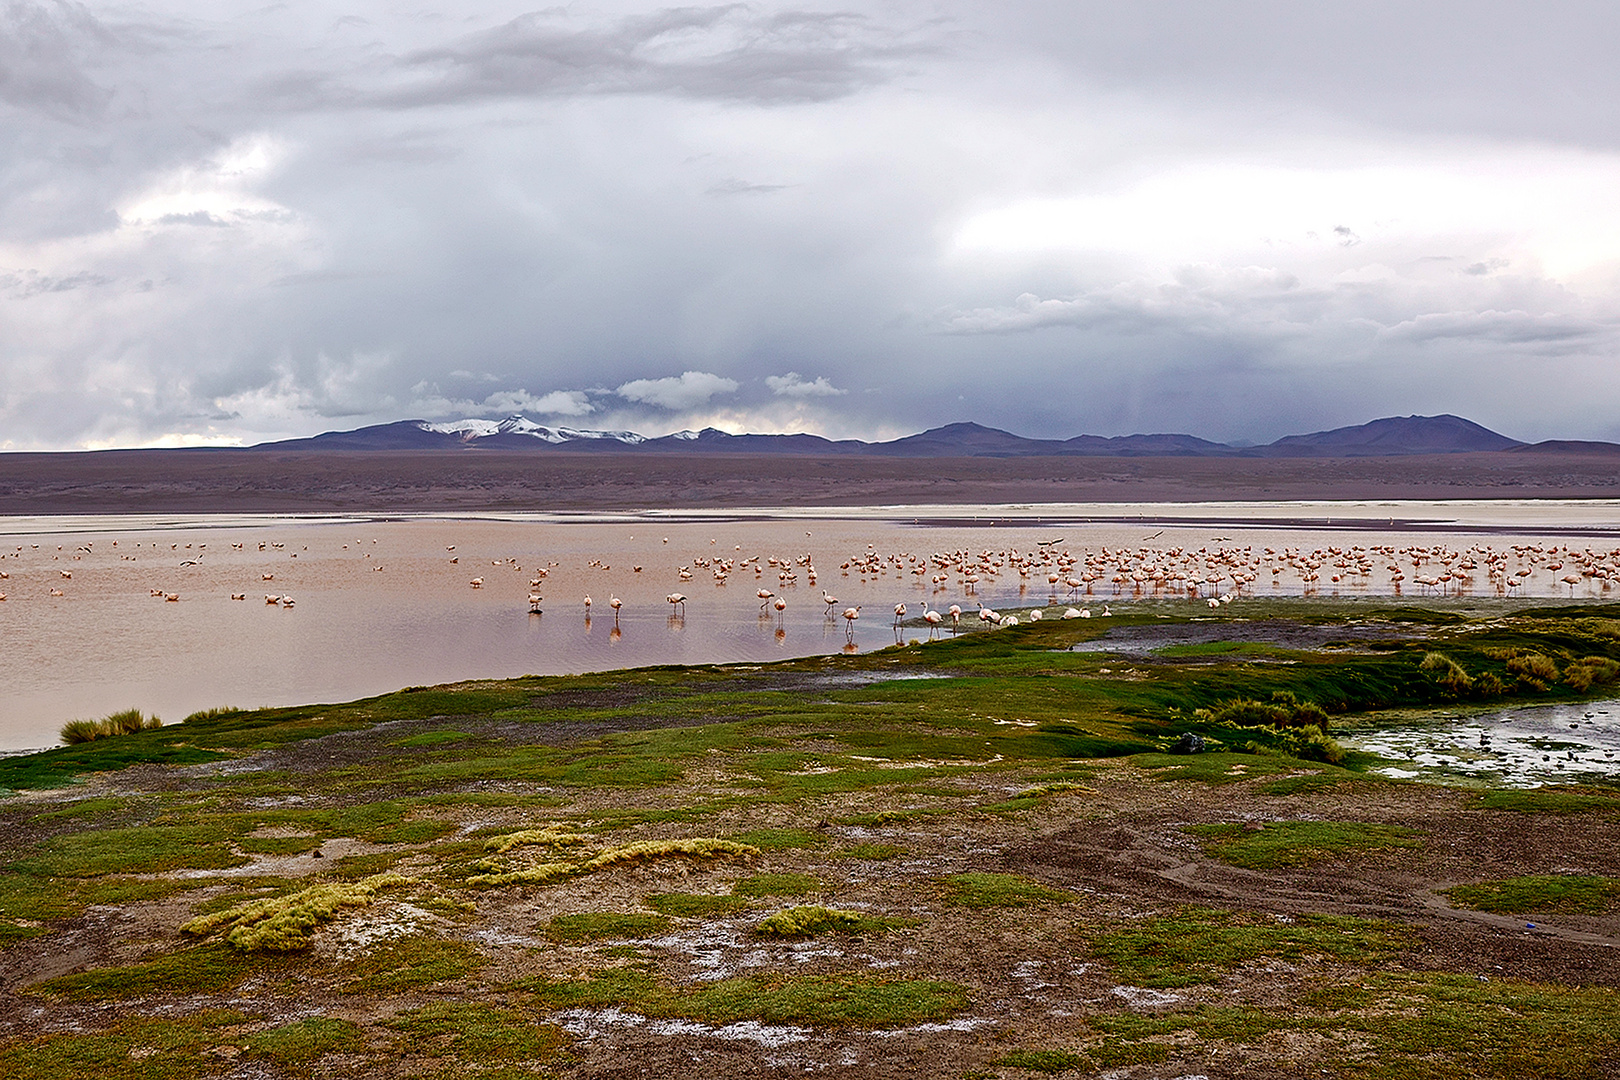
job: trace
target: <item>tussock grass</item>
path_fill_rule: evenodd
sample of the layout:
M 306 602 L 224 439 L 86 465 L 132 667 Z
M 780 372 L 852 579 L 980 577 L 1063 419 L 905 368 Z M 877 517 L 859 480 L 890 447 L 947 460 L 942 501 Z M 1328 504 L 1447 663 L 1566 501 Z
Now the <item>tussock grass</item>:
M 558 825 L 549 825 L 540 829 L 523 830 L 491 838 L 485 844 L 485 850 L 496 853 L 504 853 L 520 846 L 543 846 L 555 849 L 578 846 L 590 843 L 595 839 L 590 835 L 566 831 Z
M 804 938 L 830 932 L 857 934 L 882 933 L 905 924 L 901 921 L 864 915 L 857 912 L 830 908 L 819 905 L 802 905 L 777 912 L 760 921 L 753 929 L 759 936 L 785 938 Z
M 702 862 L 747 859 L 761 854 L 760 849 L 752 845 L 714 838 L 689 838 L 681 839 L 642 841 L 611 848 L 581 864 L 581 873 L 616 866 L 672 858 L 679 858 Z
M 570 877 L 580 872 L 579 865 L 570 863 L 542 863 L 508 871 L 495 871 L 469 876 L 466 883 L 473 886 L 494 887 L 523 884 L 547 884 Z
M 749 858 L 760 854 L 760 849 L 751 845 L 713 838 L 685 838 L 679 839 L 641 841 L 607 849 L 592 857 L 576 863 L 552 862 L 503 871 L 495 870 L 467 877 L 467 883 L 476 886 L 500 886 L 516 884 L 544 884 L 570 877 L 613 867 L 673 858 L 704 862 Z
M 382 890 L 416 884 L 415 880 L 387 872 L 355 882 L 331 882 L 319 884 L 285 896 L 264 898 L 246 902 L 220 912 L 202 915 L 181 926 L 181 933 L 202 938 L 223 931 L 226 943 L 240 950 L 281 952 L 301 950 L 310 946 L 312 933 L 321 925 L 334 919 L 342 910 L 368 906 L 376 894 Z
M 61 742 L 70 745 L 77 745 L 104 738 L 129 734 L 162 727 L 162 722 L 156 715 L 146 716 L 138 709 L 130 709 L 111 714 L 99 720 L 73 720 L 64 724 L 60 732 Z

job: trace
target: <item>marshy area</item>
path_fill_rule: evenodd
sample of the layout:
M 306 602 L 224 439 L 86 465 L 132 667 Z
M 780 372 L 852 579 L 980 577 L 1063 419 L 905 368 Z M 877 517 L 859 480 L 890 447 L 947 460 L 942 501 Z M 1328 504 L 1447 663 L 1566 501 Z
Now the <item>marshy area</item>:
M 1617 1077 L 1620 1068 L 1620 784 L 1603 763 L 1620 694 L 1620 607 L 1280 599 L 1032 623 L 849 655 L 452 684 L 332 705 L 207 713 L 0 762 L 0 1075 L 23 1077 L 557 1077 L 842 1075 L 868 1077 Z M 1475 724 L 1510 743 L 1502 716 L 1539 718 L 1597 746 L 1580 775 L 1506 776 L 1465 753 L 1412 764 L 1393 732 L 1480 749 L 1450 732 Z

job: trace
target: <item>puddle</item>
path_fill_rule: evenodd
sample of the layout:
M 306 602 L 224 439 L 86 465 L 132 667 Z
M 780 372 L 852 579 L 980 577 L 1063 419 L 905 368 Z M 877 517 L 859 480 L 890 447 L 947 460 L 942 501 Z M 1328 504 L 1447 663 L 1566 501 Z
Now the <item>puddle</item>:
M 1503 786 L 1527 788 L 1551 784 L 1610 782 L 1620 777 L 1620 701 L 1598 701 L 1500 710 L 1491 713 L 1369 732 L 1348 733 L 1337 738 L 1347 748 L 1377 754 L 1394 762 L 1372 770 L 1396 778 L 1442 780 L 1450 776 L 1476 779 Z

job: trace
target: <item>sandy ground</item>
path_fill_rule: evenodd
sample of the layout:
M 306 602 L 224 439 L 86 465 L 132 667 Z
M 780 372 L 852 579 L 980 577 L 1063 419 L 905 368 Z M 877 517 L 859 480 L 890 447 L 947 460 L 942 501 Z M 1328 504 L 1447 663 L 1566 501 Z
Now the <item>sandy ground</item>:
M 1602 454 L 1486 453 L 1359 459 L 1047 458 L 939 458 L 925 459 L 540 451 L 378 452 L 181 451 L 155 450 L 65 454 L 0 454 L 0 514 L 155 512 L 244 512 L 552 510 L 714 506 L 940 504 L 1305 499 L 1609 498 L 1620 495 L 1620 458 Z

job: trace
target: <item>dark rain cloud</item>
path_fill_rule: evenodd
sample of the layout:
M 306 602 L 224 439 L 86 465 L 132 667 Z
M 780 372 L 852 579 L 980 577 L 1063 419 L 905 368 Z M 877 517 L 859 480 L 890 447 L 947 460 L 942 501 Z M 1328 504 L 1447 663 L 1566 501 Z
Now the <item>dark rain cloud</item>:
M 667 7 L 616 0 L 526 14 L 474 4 L 448 12 L 362 7 L 350 18 L 309 3 L 259 9 L 167 0 L 137 10 L 0 0 L 0 446 L 130 445 L 172 433 L 258 439 L 416 416 L 437 420 L 521 410 L 551 421 L 656 433 L 706 424 L 880 438 L 966 418 L 1038 436 L 1173 430 L 1249 442 L 1396 413 L 1456 412 L 1522 437 L 1620 437 L 1620 389 L 1608 371 L 1620 339 L 1620 270 L 1603 262 L 1603 226 L 1584 222 L 1546 250 L 1584 268 L 1581 280 L 1521 243 L 1593 184 L 1614 145 L 1620 71 L 1612 62 L 1617 14 L 1603 6 L 1178 1 L 1143 5 L 1060 0 Z M 1224 161 L 1320 171 L 1441 162 L 1462 204 L 1476 173 L 1514 177 L 1484 221 L 1390 237 L 1388 218 L 1325 198 L 1294 237 L 1261 235 L 1230 249 L 1199 250 L 1180 232 L 1145 245 L 962 249 L 956 238 L 974 216 L 1029 200 L 1098 199 Z M 1219 226 L 1230 209 L 1213 197 L 1204 216 Z

